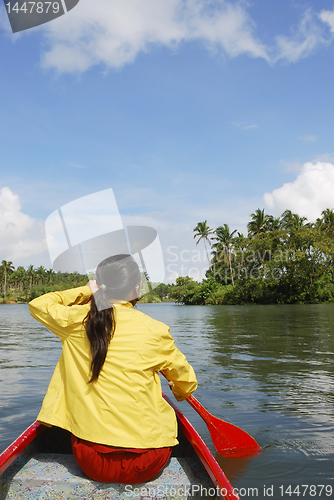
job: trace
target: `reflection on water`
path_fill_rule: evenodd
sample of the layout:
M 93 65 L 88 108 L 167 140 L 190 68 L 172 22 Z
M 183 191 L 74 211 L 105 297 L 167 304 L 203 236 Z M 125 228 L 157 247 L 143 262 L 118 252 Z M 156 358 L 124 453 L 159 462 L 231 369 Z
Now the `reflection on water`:
M 242 428 L 255 438 L 264 450 L 259 456 L 245 460 L 218 458 L 223 470 L 237 488 L 258 488 L 258 497 L 263 497 L 264 485 L 273 487 L 271 498 L 282 498 L 280 486 L 304 484 L 334 484 L 334 412 L 334 375 L 333 371 L 334 343 L 333 329 L 334 305 L 268 306 L 182 306 L 171 304 L 139 304 L 138 309 L 169 325 L 177 344 L 194 367 L 199 381 L 196 396 L 211 413 Z M 30 317 L 26 305 L 0 305 L 0 389 L 1 393 L 0 414 L 0 450 L 7 445 L 35 419 L 60 352 L 60 341 Z M 193 423 L 214 452 L 207 426 L 185 401 L 179 407 Z M 169 390 L 163 381 L 164 391 Z
M 168 307 L 164 304 L 158 308 L 148 305 L 141 307 L 153 316 L 171 325 L 174 336 L 194 366 L 200 383 L 196 396 L 211 413 L 242 428 L 255 438 L 263 449 L 261 455 L 245 460 L 218 458 L 223 470 L 237 488 L 258 487 L 259 496 L 263 496 L 264 485 L 274 486 L 272 498 L 282 498 L 280 486 L 304 484 L 332 484 L 334 490 L 334 411 L 334 368 L 333 364 L 334 350 L 334 305 L 268 306 L 174 306 L 169 316 Z M 182 409 L 190 418 L 213 450 L 205 423 L 183 404 Z
M 252 458 L 233 459 L 226 458 L 220 455 L 216 452 L 214 455 L 217 461 L 225 473 L 226 476 L 236 485 L 236 479 L 242 478 L 246 473 L 249 469 Z

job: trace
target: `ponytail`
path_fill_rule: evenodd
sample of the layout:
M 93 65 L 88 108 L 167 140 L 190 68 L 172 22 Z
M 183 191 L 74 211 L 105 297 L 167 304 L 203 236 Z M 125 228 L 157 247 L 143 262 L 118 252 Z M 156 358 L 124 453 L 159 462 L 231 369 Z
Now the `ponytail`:
M 88 383 L 93 382 L 98 379 L 99 374 L 105 361 L 110 341 L 113 338 L 116 325 L 115 320 L 114 309 L 106 299 L 104 291 L 100 289 L 91 297 L 91 308 L 84 320 L 84 324 L 89 342 L 90 342 L 91 359 L 91 377 Z M 101 310 L 97 308 L 94 295 L 99 294 L 98 302 L 105 301 L 107 307 Z
M 88 384 L 97 380 L 106 358 L 109 346 L 114 334 L 116 326 L 115 313 L 114 308 L 111 303 L 113 299 L 120 300 L 129 300 L 129 296 L 133 293 L 141 278 L 138 266 L 134 260 L 130 255 L 120 254 L 106 259 L 99 264 L 96 270 L 96 282 L 99 288 L 94 294 L 91 299 L 91 308 L 83 322 L 90 343 L 91 359 L 91 377 Z

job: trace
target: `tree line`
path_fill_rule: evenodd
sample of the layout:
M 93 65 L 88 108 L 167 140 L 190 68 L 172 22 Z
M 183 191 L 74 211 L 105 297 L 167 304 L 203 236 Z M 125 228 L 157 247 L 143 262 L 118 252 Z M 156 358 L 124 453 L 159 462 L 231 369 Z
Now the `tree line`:
M 86 285 L 88 279 L 87 275 L 83 275 L 76 272 L 70 273 L 55 272 L 53 269 L 47 269 L 43 266 L 35 267 L 31 264 L 25 269 L 22 265 L 15 268 L 12 261 L 1 260 L 0 269 L 0 302 L 4 303 L 9 302 L 28 302 L 43 294 L 54 291 L 59 291 Z M 159 302 L 170 299 L 170 290 L 171 286 L 161 283 L 154 290 L 150 287 L 149 293 L 145 294 L 141 300 L 143 302 Z M 91 279 L 95 279 L 92 275 Z M 149 277 L 146 276 L 149 282 Z
M 35 267 L 31 264 L 25 269 L 22 265 L 15 268 L 12 261 L 1 260 L 0 269 L 1 302 L 14 301 L 25 302 L 29 301 L 38 296 L 53 291 L 58 291 L 79 286 L 84 286 L 87 282 L 87 276 L 76 273 L 66 273 L 56 272 L 52 269 L 47 269 L 43 266 Z
M 200 283 L 195 282 L 190 276 L 176 278 L 176 285 L 171 292 L 171 296 L 178 302 L 186 304 L 232 304 L 255 303 L 262 304 L 334 302 L 334 210 L 326 209 L 314 223 L 308 222 L 306 218 L 287 210 L 278 218 L 266 213 L 264 209 L 258 209 L 250 215 L 251 219 L 247 225 L 248 235 L 243 235 L 235 230 L 231 231 L 227 223 L 214 230 L 208 226 L 207 221 L 199 222 L 194 229 L 196 244 L 203 241 L 206 249 L 209 267 L 204 280 Z
M 275 217 L 258 208 L 250 215 L 251 219 L 247 225 L 248 232 L 246 236 L 235 230 L 231 231 L 227 223 L 214 229 L 207 224 L 207 220 L 198 223 L 193 231 L 196 244 L 204 242 L 209 268 L 204 279 L 200 284 L 188 276 L 176 278 L 176 285 L 161 284 L 144 297 L 142 302 L 158 302 L 166 299 L 186 304 L 236 304 L 255 303 L 262 304 L 334 302 L 334 209 L 326 209 L 316 221 L 312 223 L 289 210 L 284 211 L 280 217 Z M 44 293 L 81 286 L 87 283 L 87 276 L 76 273 L 63 273 L 41 267 L 35 268 L 31 265 L 26 268 L 19 266 L 16 270 L 11 261 L 2 260 L 0 267 L 0 301 L 4 302 L 14 300 L 26 302 Z

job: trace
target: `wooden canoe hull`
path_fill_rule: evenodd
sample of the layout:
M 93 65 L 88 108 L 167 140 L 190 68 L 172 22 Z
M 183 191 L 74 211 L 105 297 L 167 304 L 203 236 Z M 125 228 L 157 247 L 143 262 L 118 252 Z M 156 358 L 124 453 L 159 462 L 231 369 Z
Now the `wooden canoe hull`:
M 54 427 L 49 429 L 36 421 L 10 446 L 0 456 L 0 500 L 19 498 L 34 498 L 33 488 L 37 488 L 41 499 L 57 498 L 62 499 L 92 498 L 96 499 L 135 500 L 137 495 L 132 494 L 137 486 L 138 493 L 149 492 L 148 498 L 166 499 L 170 498 L 183 500 L 190 498 L 207 496 L 231 500 L 238 500 L 238 496 L 206 444 L 189 421 L 168 398 L 164 395 L 169 404 L 173 407 L 178 420 L 180 445 L 176 447 L 169 464 L 155 480 L 132 487 L 127 492 L 126 485 L 104 484 L 91 481 L 80 471 L 71 453 L 70 442 L 70 434 L 66 431 Z M 51 492 L 57 496 L 51 497 Z

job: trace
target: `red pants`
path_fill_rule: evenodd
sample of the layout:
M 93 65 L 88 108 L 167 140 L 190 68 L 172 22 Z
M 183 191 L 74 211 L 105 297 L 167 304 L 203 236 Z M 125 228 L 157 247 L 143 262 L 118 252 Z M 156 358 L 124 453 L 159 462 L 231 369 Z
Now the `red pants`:
M 75 459 L 83 472 L 90 478 L 96 481 L 129 484 L 136 484 L 146 482 L 156 477 L 169 460 L 172 451 L 172 447 L 152 449 L 136 449 L 114 448 L 89 442 L 78 438 L 72 435 L 72 448 Z

